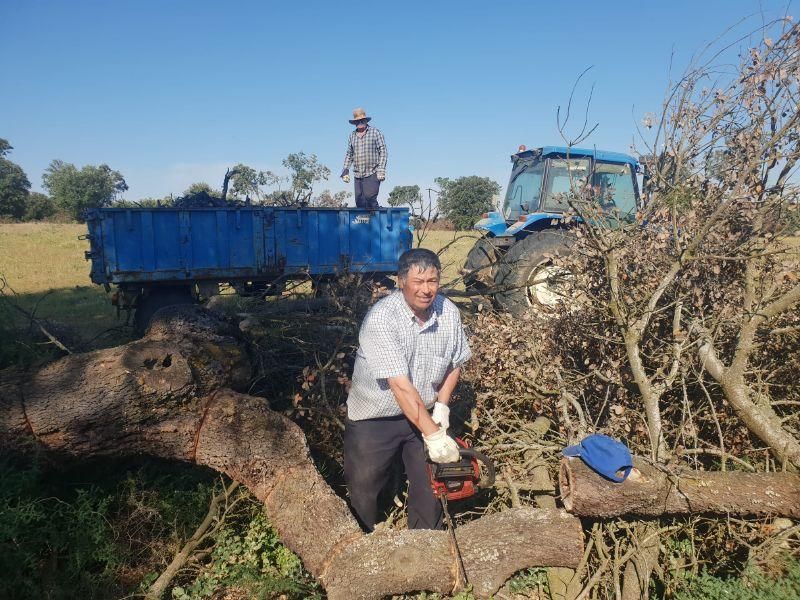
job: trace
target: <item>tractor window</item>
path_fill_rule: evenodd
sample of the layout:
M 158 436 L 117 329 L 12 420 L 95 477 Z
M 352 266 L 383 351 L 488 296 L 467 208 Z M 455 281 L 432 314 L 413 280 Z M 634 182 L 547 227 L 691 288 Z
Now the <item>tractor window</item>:
M 549 164 L 544 209 L 548 211 L 559 212 L 566 212 L 569 208 L 566 196 L 574 190 L 579 191 L 585 186 L 588 177 L 590 162 L 588 158 L 574 159 L 551 158 Z
M 598 162 L 595 166 L 595 170 L 592 179 L 592 188 L 596 198 L 604 210 L 616 210 L 622 215 L 633 215 L 636 210 L 636 194 L 631 166 L 627 164 L 616 164 Z
M 509 185 L 504 204 L 504 216 L 506 220 L 516 221 L 522 213 L 529 213 L 538 209 L 544 166 L 541 161 L 526 167 L 514 175 Z

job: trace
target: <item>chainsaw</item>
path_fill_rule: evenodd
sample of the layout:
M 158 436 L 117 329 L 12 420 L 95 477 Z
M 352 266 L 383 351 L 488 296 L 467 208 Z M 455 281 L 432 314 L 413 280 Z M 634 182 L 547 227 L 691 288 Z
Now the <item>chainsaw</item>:
M 459 446 L 460 460 L 452 463 L 433 463 L 429 461 L 427 466 L 434 495 L 438 498 L 444 497 L 447 501 L 461 500 L 475 495 L 479 489 L 485 489 L 491 487 L 495 480 L 495 469 L 494 464 L 490 458 L 470 447 L 468 443 L 459 438 L 454 438 Z
M 479 489 L 492 487 L 495 480 L 495 467 L 493 461 L 485 455 L 471 448 L 467 442 L 459 438 L 454 438 L 459 447 L 460 461 L 448 463 L 434 463 L 429 460 L 427 466 L 431 485 L 434 495 L 440 501 L 450 538 L 450 542 L 457 560 L 456 565 L 456 579 L 452 592 L 455 593 L 467 587 L 468 581 L 461 554 L 455 534 L 455 526 L 448 509 L 448 500 L 461 500 L 475 495 Z

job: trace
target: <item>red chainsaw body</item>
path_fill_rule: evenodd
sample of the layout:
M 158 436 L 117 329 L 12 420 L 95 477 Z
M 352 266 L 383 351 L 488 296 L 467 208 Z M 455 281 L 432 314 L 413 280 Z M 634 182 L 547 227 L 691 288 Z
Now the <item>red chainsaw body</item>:
M 477 459 L 473 457 L 462 457 L 460 461 L 452 463 L 427 463 L 433 494 L 438 498 L 445 497 L 448 501 L 465 499 L 474 495 L 478 490 L 478 484 L 481 479 L 480 467 Z M 471 448 L 467 442 L 459 438 L 453 438 L 462 448 Z

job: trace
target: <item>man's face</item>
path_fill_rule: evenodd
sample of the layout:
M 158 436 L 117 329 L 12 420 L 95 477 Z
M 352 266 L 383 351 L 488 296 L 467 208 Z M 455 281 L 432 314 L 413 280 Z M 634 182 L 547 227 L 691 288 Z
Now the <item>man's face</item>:
M 399 278 L 399 284 L 405 300 L 414 313 L 418 316 L 425 315 L 431 306 L 438 292 L 440 281 L 440 275 L 438 270 L 434 267 L 430 267 L 424 271 L 415 266 L 412 266 L 406 276 Z
M 356 122 L 356 127 L 357 131 L 362 132 L 366 129 L 367 125 L 367 123 L 366 119 L 362 119 Z

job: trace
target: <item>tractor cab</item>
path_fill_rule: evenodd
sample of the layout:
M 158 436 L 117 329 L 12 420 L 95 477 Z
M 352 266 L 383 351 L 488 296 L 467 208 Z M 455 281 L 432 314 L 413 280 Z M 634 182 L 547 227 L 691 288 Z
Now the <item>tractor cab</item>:
M 535 230 L 542 227 L 536 223 L 561 217 L 570 208 L 567 202 L 567 193 L 574 190 L 584 190 L 591 185 L 591 194 L 606 212 L 614 211 L 622 218 L 629 218 L 634 215 L 639 203 L 639 194 L 636 176 L 638 164 L 636 159 L 626 154 L 588 149 L 549 146 L 531 150 L 521 146 L 518 152 L 511 156 L 512 171 L 503 204 L 495 211 L 486 214 L 473 228 L 487 231 L 490 236 L 515 236 L 517 232 Z
M 560 219 L 572 208 L 568 202 L 578 194 L 582 201 L 596 202 L 601 210 L 616 222 L 632 220 L 640 203 L 636 175 L 639 167 L 636 159 L 626 154 L 588 149 L 549 146 L 531 150 L 521 146 L 516 154 L 511 156 L 512 172 L 502 206 L 484 216 L 473 227 L 486 233 L 473 244 L 461 272 L 467 292 L 479 295 L 489 294 L 496 303 L 513 313 L 520 313 L 533 306 L 552 306 L 559 303 L 564 291 L 557 281 L 564 280 L 563 269 L 552 265 L 552 257 L 568 253 L 573 240 L 570 228 Z

